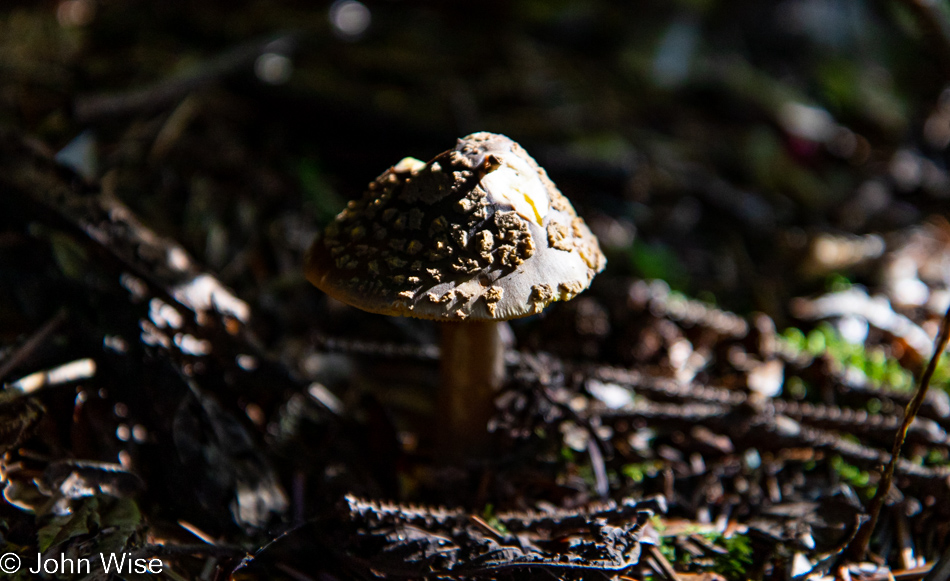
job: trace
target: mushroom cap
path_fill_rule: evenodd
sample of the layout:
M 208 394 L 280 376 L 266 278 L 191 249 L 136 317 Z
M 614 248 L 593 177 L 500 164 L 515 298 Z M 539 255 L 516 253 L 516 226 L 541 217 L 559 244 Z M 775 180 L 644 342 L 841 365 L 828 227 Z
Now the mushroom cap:
M 569 300 L 588 287 L 592 279 L 607 264 L 594 235 L 542 169 L 519 145 L 504 135 L 481 132 L 459 139 L 456 147 L 437 156 L 427 163 L 411 158 L 404 159 L 374 180 L 363 197 L 350 203 L 313 243 L 306 257 L 306 276 L 311 283 L 340 301 L 374 313 L 450 321 L 471 320 L 508 320 L 539 312 L 552 301 Z

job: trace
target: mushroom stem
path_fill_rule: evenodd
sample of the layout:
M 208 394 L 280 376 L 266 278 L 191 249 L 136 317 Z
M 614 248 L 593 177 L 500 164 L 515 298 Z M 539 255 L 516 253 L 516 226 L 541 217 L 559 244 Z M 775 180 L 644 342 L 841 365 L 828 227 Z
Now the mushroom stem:
M 504 346 L 499 322 L 490 321 L 472 321 L 463 323 L 442 323 L 441 364 L 442 385 L 439 391 L 438 412 L 438 452 L 445 460 L 459 460 L 467 458 L 483 458 L 489 454 L 490 435 L 487 429 L 487 425 L 494 412 L 494 399 L 503 381 L 505 373 L 504 358 Z

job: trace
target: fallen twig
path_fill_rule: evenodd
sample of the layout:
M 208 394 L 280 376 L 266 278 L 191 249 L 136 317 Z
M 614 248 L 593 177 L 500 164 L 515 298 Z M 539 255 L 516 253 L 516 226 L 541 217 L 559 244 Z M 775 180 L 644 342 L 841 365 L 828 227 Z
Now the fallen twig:
M 906 436 L 908 430 L 924 400 L 941 354 L 945 351 L 950 340 L 950 306 L 943 317 L 931 359 L 920 380 L 917 390 L 905 411 L 903 420 L 896 434 L 890 457 L 875 494 L 868 507 L 869 520 L 861 527 L 844 552 L 845 557 L 856 561 L 864 558 L 887 493 L 888 493 Z
M 271 51 L 290 51 L 296 43 L 297 34 L 291 33 L 239 45 L 211 59 L 184 73 L 161 81 L 151 86 L 126 92 L 83 96 L 77 98 L 74 107 L 74 114 L 79 123 L 86 124 L 107 117 L 117 117 L 152 110 L 172 104 L 194 90 L 200 87 L 252 65 L 261 54 Z
M 59 328 L 62 323 L 67 319 L 67 313 L 64 309 L 59 312 L 31 335 L 24 343 L 0 363 L 0 380 L 2 380 L 14 369 L 39 347 L 43 344 L 47 337 Z

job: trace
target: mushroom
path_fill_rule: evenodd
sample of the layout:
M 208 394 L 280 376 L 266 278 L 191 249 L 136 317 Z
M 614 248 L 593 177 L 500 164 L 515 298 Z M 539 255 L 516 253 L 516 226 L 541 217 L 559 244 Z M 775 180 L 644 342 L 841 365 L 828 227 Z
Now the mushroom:
M 487 423 L 494 412 L 494 397 L 504 378 L 504 348 L 499 325 L 503 321 L 538 313 L 552 302 L 569 300 L 587 288 L 606 263 L 595 236 L 533 158 L 507 136 L 483 132 L 459 139 L 455 148 L 438 155 L 428 163 L 407 157 L 374 180 L 363 197 L 350 203 L 312 244 L 306 259 L 306 276 L 311 283 L 339 301 L 375 313 L 431 319 L 443 322 L 441 345 L 441 381 L 438 405 L 439 440 L 444 455 L 453 459 L 485 455 L 488 451 Z

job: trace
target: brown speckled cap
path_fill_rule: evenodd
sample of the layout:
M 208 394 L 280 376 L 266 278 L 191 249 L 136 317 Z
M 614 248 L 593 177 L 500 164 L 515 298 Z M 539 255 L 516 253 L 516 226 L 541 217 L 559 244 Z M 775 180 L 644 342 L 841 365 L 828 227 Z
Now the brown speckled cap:
M 607 263 L 593 234 L 537 163 L 519 145 L 502 134 L 476 133 L 460 139 L 454 149 L 444 152 L 427 163 L 408 157 L 378 177 L 359 201 L 352 201 L 312 244 L 306 260 L 307 280 L 334 298 L 370 312 L 442 320 L 506 320 L 536 313 L 555 300 L 568 300 L 584 290 Z

